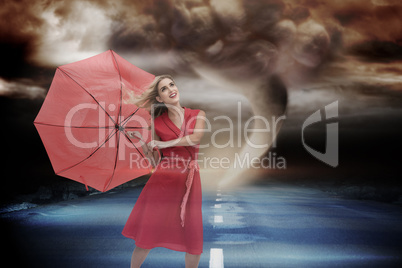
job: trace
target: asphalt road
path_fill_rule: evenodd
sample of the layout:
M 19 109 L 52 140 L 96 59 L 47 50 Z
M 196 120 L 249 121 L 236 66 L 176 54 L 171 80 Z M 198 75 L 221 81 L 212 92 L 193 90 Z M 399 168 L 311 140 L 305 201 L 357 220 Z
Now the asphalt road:
M 348 200 L 331 197 L 318 190 L 272 183 L 265 185 L 243 187 L 241 191 L 222 191 L 204 192 L 203 200 L 204 234 L 204 250 L 199 267 L 334 267 L 402 267 L 402 208 L 399 206 L 367 201 Z M 134 247 L 133 241 L 121 235 L 121 231 L 130 212 L 142 188 L 133 188 L 47 205 L 0 215 L 2 225 L 3 263 L 13 263 L 13 267 L 97 267 L 129 267 L 131 254 Z M 142 267 L 184 267 L 184 253 L 176 252 L 162 248 L 155 248 L 151 252 Z

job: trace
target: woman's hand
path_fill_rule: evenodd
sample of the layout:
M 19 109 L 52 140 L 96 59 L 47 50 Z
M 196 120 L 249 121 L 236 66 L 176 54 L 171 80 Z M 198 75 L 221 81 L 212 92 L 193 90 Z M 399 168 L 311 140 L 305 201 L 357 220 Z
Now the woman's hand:
M 140 140 L 142 140 L 142 136 L 139 131 L 126 131 L 127 135 L 131 138 L 136 138 Z
M 155 149 L 153 148 L 161 149 L 166 148 L 166 142 L 157 140 L 151 140 L 147 145 L 149 150 L 152 151 Z
M 152 152 L 154 149 L 155 148 L 156 148 L 160 149 L 158 145 L 158 141 L 156 140 L 151 140 L 147 145 L 149 150 Z

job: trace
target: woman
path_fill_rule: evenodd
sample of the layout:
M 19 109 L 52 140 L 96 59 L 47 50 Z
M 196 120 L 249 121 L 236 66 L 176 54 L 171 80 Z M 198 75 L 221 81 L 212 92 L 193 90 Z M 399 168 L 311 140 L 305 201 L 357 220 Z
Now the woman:
M 150 153 L 156 148 L 160 149 L 162 156 L 160 161 L 140 195 L 128 219 L 123 231 L 123 235 L 135 240 L 136 244 L 131 261 L 131 268 L 140 267 L 151 249 L 155 247 L 163 247 L 178 251 L 186 252 L 185 259 L 185 268 L 198 267 L 203 245 L 203 232 L 201 207 L 202 201 L 200 177 L 197 162 L 198 146 L 203 135 L 205 113 L 200 110 L 194 110 L 181 106 L 179 100 L 179 92 L 172 77 L 168 75 L 157 76 L 139 102 L 149 106 L 158 104 L 154 114 L 160 115 L 154 119 L 155 139 L 143 146 L 144 153 L 151 158 L 155 158 L 155 154 Z M 129 132 L 130 137 L 139 138 L 138 133 Z

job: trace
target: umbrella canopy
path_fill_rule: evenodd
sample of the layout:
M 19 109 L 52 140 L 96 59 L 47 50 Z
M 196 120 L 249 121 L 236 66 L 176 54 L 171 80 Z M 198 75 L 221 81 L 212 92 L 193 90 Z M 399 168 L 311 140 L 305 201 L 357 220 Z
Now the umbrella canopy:
M 101 191 L 106 191 L 135 178 L 151 172 L 151 166 L 144 156 L 140 142 L 130 140 L 125 131 L 139 131 L 144 142 L 149 142 L 151 138 L 151 118 L 149 112 L 144 109 L 138 107 L 131 101 L 133 97 L 141 95 L 153 80 L 155 76 L 146 72 L 128 62 L 113 51 L 110 50 L 90 58 L 58 67 L 45 100 L 34 122 L 44 145 L 56 174 L 77 181 Z

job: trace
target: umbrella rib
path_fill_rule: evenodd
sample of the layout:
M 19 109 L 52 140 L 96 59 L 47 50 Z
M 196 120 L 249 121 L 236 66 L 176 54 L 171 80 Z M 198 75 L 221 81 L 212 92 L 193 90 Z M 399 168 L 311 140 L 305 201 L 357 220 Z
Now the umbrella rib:
M 119 65 L 113 51 L 111 50 L 110 50 L 111 52 L 117 67 L 119 77 L 120 81 L 120 93 L 119 114 L 117 120 L 119 125 L 121 124 L 120 119 L 121 121 L 122 107 L 122 81 L 121 74 L 120 70 Z
M 125 132 L 122 132 L 120 130 L 117 139 L 117 147 L 115 161 L 113 172 L 108 182 L 105 186 L 103 190 L 104 192 L 109 187 L 114 177 L 117 165 L 117 162 L 119 153 L 119 149 L 120 137 L 121 133 L 123 133 L 125 138 L 131 143 L 140 155 L 144 158 L 145 158 L 143 154 L 142 154 L 131 140 L 127 135 Z
M 125 126 L 128 122 L 135 114 L 140 108 L 139 106 L 135 111 L 124 120 L 121 124 L 125 129 L 150 129 L 150 127 L 127 127 Z
M 137 107 L 137 108 L 134 112 L 125 119 L 122 124 L 126 124 L 129 119 L 131 119 L 132 115 L 133 117 L 136 112 L 137 114 L 137 112 L 140 108 L 144 108 L 144 105 L 150 101 L 148 99 L 146 102 L 141 105 L 143 106 Z
M 120 70 L 119 65 L 114 54 L 112 50 L 110 50 L 116 64 L 120 81 L 120 90 L 119 109 L 119 113 L 117 118 L 117 122 L 119 126 L 121 124 L 120 119 L 121 121 L 122 107 L 122 82 Z M 119 152 L 120 134 L 120 130 L 117 136 L 116 134 L 117 144 L 117 146 L 115 160 L 113 171 L 113 172 L 108 182 L 104 187 L 103 191 L 106 191 L 107 187 L 108 188 L 112 181 L 114 177 L 117 165 L 117 163 Z
M 108 188 L 112 181 L 114 177 L 117 165 L 117 163 L 119 152 L 120 136 L 120 131 L 117 132 L 119 132 L 117 136 L 116 134 L 117 143 L 115 161 L 114 165 L 113 172 L 109 180 L 105 186 L 104 187 L 103 192 L 105 192 L 107 188 Z
M 144 156 L 139 150 L 128 136 L 125 132 L 124 134 L 126 138 L 134 147 L 140 155 L 144 158 L 148 160 L 149 164 L 151 164 L 150 161 L 147 157 L 144 157 Z M 140 138 L 139 140 L 141 140 Z
M 60 174 L 77 166 L 87 160 L 93 155 L 106 143 L 115 135 L 117 131 L 112 131 L 108 136 L 103 143 L 98 146 L 91 154 L 84 159 L 73 165 L 62 170 L 58 172 L 56 172 L 57 175 L 61 175 Z
M 132 127 L 128 126 L 130 127 L 125 127 L 125 129 L 145 129 L 149 130 L 151 128 L 149 127 Z
M 80 87 L 88 94 L 92 97 L 92 98 L 106 114 L 110 119 L 111 121 L 112 119 L 113 124 L 117 124 L 116 123 L 106 110 L 100 104 L 92 94 L 80 84 L 73 78 L 72 78 L 70 74 L 69 74 L 65 71 L 59 67 L 57 68 L 60 70 L 71 79 Z
M 130 115 L 122 122 L 122 125 L 127 123 L 131 118 L 131 117 L 135 115 L 135 114 L 140 108 L 141 107 L 137 107 L 137 109 Z
M 44 123 L 38 122 L 34 122 L 34 124 L 48 126 L 57 127 L 74 128 L 92 129 L 105 129 L 116 128 L 113 126 L 107 126 L 103 127 L 97 126 L 70 126 L 60 125 Z

